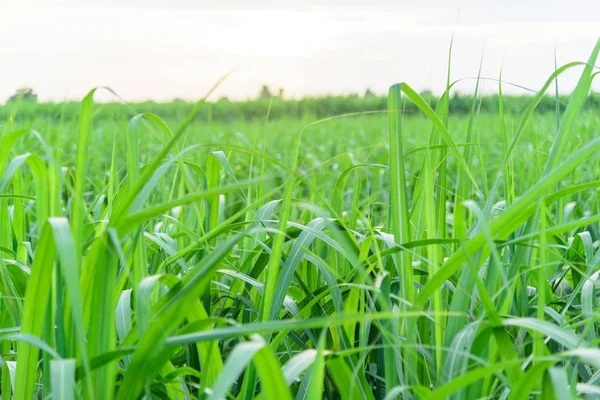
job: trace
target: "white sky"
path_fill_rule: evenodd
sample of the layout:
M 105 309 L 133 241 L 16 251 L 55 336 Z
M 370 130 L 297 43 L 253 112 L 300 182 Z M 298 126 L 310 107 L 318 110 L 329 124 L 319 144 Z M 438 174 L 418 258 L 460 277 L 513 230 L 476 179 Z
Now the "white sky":
M 553 70 L 555 46 L 559 64 L 571 61 L 586 61 L 600 33 L 600 0 L 502 0 L 426 0 L 315 1 L 219 0 L 148 0 L 62 1 L 0 0 L 0 102 L 22 86 L 32 86 L 43 100 L 79 99 L 94 86 L 109 86 L 128 101 L 149 99 L 168 100 L 177 97 L 191 100 L 202 96 L 220 76 L 237 67 L 236 72 L 220 87 L 215 95 L 233 98 L 255 97 L 262 82 L 274 88 L 284 87 L 286 95 L 296 97 L 308 94 L 363 92 L 368 87 L 383 94 L 392 83 L 405 81 L 418 90 L 431 89 L 438 94 L 445 86 L 448 45 L 454 29 L 455 33 L 452 68 L 452 79 L 476 76 L 484 46 L 483 76 L 497 78 L 505 53 L 504 78 L 508 81 L 538 89 Z M 559 81 L 562 92 L 572 90 L 578 73 L 570 73 Z M 461 91 L 472 91 L 472 82 L 459 85 Z M 495 90 L 496 84 L 488 81 L 483 90 Z

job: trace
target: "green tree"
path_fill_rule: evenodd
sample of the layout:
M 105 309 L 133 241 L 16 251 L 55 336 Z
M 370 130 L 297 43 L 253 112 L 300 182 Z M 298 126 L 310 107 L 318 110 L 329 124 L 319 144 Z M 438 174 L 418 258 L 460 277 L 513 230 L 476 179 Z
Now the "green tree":
M 38 96 L 33 89 L 28 87 L 24 87 L 17 90 L 8 100 L 8 102 L 12 102 L 20 100 L 24 101 L 37 102 Z
M 377 95 L 369 88 L 367 88 L 366 92 L 364 94 L 364 98 L 370 98 L 377 97 Z
M 268 85 L 264 84 L 265 85 L 262 85 L 259 95 L 259 98 L 264 99 L 268 99 L 272 97 L 273 95 Z
M 424 90 L 419 93 L 421 97 L 427 101 L 429 101 L 433 98 L 434 98 L 433 94 L 431 90 L 425 89 L 427 90 Z

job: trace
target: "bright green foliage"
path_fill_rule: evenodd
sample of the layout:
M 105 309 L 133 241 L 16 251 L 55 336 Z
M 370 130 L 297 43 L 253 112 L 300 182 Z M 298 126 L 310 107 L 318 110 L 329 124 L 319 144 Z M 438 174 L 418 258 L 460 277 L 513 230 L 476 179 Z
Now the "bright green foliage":
M 587 63 L 573 63 L 557 68 L 539 93 L 521 99 L 519 113 L 508 109 L 501 91 L 481 109 L 477 94 L 458 116 L 453 82 L 448 81 L 447 92 L 430 104 L 404 82 L 390 87 L 388 110 L 312 121 L 285 118 L 267 122 L 205 122 L 202 100 L 186 114 L 169 112 L 164 120 L 158 115 L 93 104 L 94 90 L 80 103 L 77 119 L 67 112 L 59 120 L 30 104 L 9 103 L 1 115 L 24 108 L 23 115 L 5 123 L 0 136 L 0 329 L 2 398 L 169 399 L 465 399 L 554 399 L 594 397 L 600 393 L 600 363 L 598 309 L 600 278 L 600 138 L 600 120 L 589 99 L 600 42 Z M 555 107 L 547 91 L 564 71 L 580 68 L 581 78 L 574 92 Z

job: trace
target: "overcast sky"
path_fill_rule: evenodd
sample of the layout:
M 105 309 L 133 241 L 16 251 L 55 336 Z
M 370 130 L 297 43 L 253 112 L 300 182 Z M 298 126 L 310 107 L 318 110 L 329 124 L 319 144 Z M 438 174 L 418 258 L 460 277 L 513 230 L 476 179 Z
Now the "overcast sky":
M 150 99 L 167 100 L 177 97 L 191 100 L 202 96 L 220 76 L 235 68 L 235 72 L 214 95 L 235 98 L 254 97 L 263 82 L 274 88 L 284 87 L 286 95 L 297 97 L 308 94 L 364 92 L 368 87 L 383 94 L 392 83 L 406 81 L 418 90 L 431 89 L 438 94 L 445 86 L 448 47 L 454 30 L 455 42 L 452 57 L 452 79 L 475 77 L 483 54 L 483 76 L 497 78 L 504 57 L 504 80 L 538 89 L 553 70 L 555 47 L 559 65 L 571 61 L 586 61 L 600 33 L 600 0 L 534 0 L 396 1 L 386 0 L 354 1 L 180 0 L 72 0 L 62 1 L 0 0 L 0 102 L 22 86 L 32 86 L 44 100 L 78 99 L 95 86 L 109 86 L 127 101 Z M 572 90 L 578 73 L 570 73 L 559 81 L 562 92 Z M 468 82 L 459 85 L 459 90 L 470 91 L 474 83 Z M 483 90 L 493 91 L 497 84 L 488 81 Z

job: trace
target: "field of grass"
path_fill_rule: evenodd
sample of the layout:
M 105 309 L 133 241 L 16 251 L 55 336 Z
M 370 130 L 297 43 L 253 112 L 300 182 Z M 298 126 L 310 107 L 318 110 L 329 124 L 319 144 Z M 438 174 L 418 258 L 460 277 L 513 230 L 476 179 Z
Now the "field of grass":
M 535 107 L 552 96 L 554 75 L 519 114 L 505 113 L 501 95 L 495 112 L 480 112 L 476 99 L 469 114 L 454 116 L 444 95 L 433 109 L 406 84 L 391 86 L 388 111 L 318 120 L 283 119 L 207 123 L 194 117 L 203 108 L 202 100 L 187 117 L 139 114 L 132 119 L 93 104 L 93 91 L 80 103 L 78 118 L 19 117 L 18 111 L 3 122 L 0 138 L 0 296 L 1 398 L 108 399 L 322 399 L 559 399 L 600 397 L 600 370 L 598 290 L 600 286 L 600 137 L 600 113 L 584 104 L 594 77 L 599 43 L 587 64 L 570 64 L 555 73 L 576 67 L 582 74 L 576 90 L 553 112 L 539 112 Z M 413 103 L 420 113 L 402 114 L 405 102 Z

